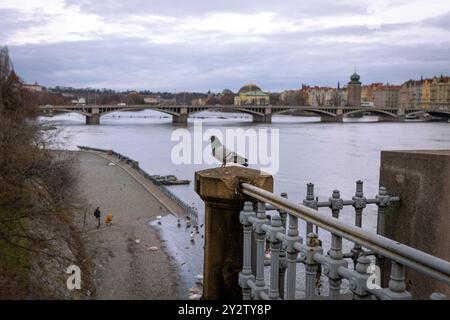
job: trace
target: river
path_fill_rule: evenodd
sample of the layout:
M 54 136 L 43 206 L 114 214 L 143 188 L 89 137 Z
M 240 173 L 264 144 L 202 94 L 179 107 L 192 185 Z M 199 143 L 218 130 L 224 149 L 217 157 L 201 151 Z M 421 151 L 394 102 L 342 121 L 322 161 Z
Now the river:
M 320 123 L 320 117 L 273 116 L 272 124 L 252 124 L 251 117 L 244 114 L 203 112 L 190 119 L 186 130 L 193 134 L 195 121 L 201 121 L 204 129 L 218 129 L 223 132 L 227 128 L 279 129 L 279 170 L 274 176 L 274 188 L 276 193 L 286 192 L 293 201 L 300 202 L 305 198 L 307 182 L 313 182 L 319 201 L 328 199 L 334 189 L 339 189 L 343 199 L 349 199 L 355 194 L 355 182 L 360 179 L 364 181 L 364 192 L 366 197 L 374 197 L 378 189 L 380 154 L 381 150 L 436 149 L 450 149 L 450 124 L 443 122 L 410 122 L 400 123 L 378 122 L 376 117 L 369 117 L 346 119 L 344 123 Z M 127 112 L 110 114 L 101 118 L 101 126 L 85 126 L 83 116 L 75 114 L 63 114 L 43 119 L 62 129 L 60 137 L 67 149 L 76 149 L 77 145 L 113 149 L 134 159 L 139 161 L 141 167 L 149 173 L 162 175 L 175 174 L 178 178 L 193 180 L 195 171 L 215 167 L 207 164 L 189 165 L 175 165 L 171 159 L 171 152 L 176 143 L 171 140 L 171 133 L 180 127 L 172 125 L 170 116 L 150 110 L 135 112 Z M 195 236 L 195 242 L 191 243 L 189 238 L 190 229 L 176 226 L 176 219 L 168 215 L 162 220 L 162 235 L 167 241 L 172 254 L 177 257 L 188 286 L 193 285 L 194 276 L 202 272 L 202 252 L 203 240 L 200 234 Z M 203 223 L 203 203 L 196 194 L 192 183 L 187 186 L 176 186 L 170 187 L 173 192 L 187 203 L 198 207 L 200 224 Z M 374 232 L 376 227 L 376 206 L 364 210 L 363 227 Z M 354 222 L 354 211 L 346 208 L 341 214 L 340 219 L 350 223 Z M 326 247 L 329 237 L 326 232 L 320 231 L 319 236 L 323 238 Z M 207 147 L 208 141 L 196 141 Z M 344 242 L 344 247 L 348 249 L 352 245 Z M 300 230 L 304 237 L 304 224 Z

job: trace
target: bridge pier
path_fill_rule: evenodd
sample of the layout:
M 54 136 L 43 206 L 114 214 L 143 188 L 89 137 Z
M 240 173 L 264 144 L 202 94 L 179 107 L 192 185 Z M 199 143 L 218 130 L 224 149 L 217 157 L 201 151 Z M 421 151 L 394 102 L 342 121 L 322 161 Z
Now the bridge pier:
M 338 123 L 342 123 L 343 121 L 343 115 L 341 114 L 339 115 L 333 116 L 325 115 L 321 115 L 321 122 Z
M 86 125 L 99 125 L 100 123 L 100 114 L 93 114 L 89 116 L 86 116 Z
M 405 115 L 398 115 L 397 118 L 397 122 L 404 122 L 405 120 Z
M 405 121 L 405 117 L 403 114 L 403 116 L 401 115 L 396 117 L 386 116 L 379 115 L 378 118 L 380 122 L 401 122 Z
M 272 123 L 272 116 L 271 114 L 267 114 L 265 115 L 253 115 L 253 122 L 256 123 Z
M 177 116 L 178 115 L 172 115 L 172 123 L 179 124 L 187 124 L 188 113 L 184 114 L 181 114 Z

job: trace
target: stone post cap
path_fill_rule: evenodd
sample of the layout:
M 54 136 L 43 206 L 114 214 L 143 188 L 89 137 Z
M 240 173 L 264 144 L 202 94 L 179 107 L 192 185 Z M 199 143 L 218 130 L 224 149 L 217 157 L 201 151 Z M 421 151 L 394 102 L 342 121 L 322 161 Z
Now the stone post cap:
M 273 193 L 273 177 L 267 173 L 258 170 L 235 166 L 228 166 L 230 167 L 209 169 L 201 171 L 195 172 L 195 190 L 204 201 L 231 201 L 233 202 L 247 199 L 247 197 L 239 191 L 240 185 L 242 183 L 248 183 Z

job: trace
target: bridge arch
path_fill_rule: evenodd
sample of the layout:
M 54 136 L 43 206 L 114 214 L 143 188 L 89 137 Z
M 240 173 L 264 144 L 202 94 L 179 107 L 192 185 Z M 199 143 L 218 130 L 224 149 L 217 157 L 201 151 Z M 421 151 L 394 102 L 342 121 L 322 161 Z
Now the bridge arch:
M 108 110 L 100 113 L 101 116 L 109 114 L 114 112 L 131 111 L 136 111 L 145 109 L 146 108 L 138 107 L 131 107 L 133 108 L 128 107 L 126 108 L 120 108 Z M 167 114 L 174 116 L 178 116 L 181 114 L 170 110 L 166 110 L 157 108 L 152 108 L 148 110 L 153 110 L 159 112 Z
M 212 107 L 200 109 L 200 110 L 191 111 L 191 110 L 188 111 L 188 115 L 192 115 L 200 112 L 207 111 L 212 111 L 221 112 L 228 111 L 233 112 L 242 113 L 259 116 L 265 116 L 265 114 L 263 113 L 252 110 L 248 110 L 243 108 L 237 108 L 232 106 L 228 106 L 221 108 L 213 107 L 212 105 Z
M 405 114 L 407 116 L 414 116 L 428 112 L 425 110 L 414 111 L 410 112 L 412 111 L 408 112 L 406 109 Z
M 56 111 L 60 112 L 58 111 L 69 113 L 74 113 L 86 116 L 90 116 L 93 114 L 86 111 L 75 109 L 59 109 Z
M 343 113 L 344 116 L 346 116 L 358 114 L 366 112 L 369 112 L 381 115 L 389 116 L 393 118 L 397 118 L 397 114 L 387 111 L 381 109 L 377 109 L 373 108 L 369 109 L 361 108 L 363 109 L 354 110 L 347 112 Z
M 336 116 L 336 114 L 332 112 L 327 111 L 322 109 L 306 108 L 299 109 L 297 108 L 293 108 L 291 109 L 285 109 L 278 111 L 273 112 L 272 115 L 275 115 L 288 113 L 294 111 L 301 111 L 310 112 L 319 115 L 324 115 L 334 117 Z
M 431 115 L 431 116 L 442 117 L 450 118 L 450 111 L 441 110 L 437 110 L 435 111 L 424 111 L 427 113 Z

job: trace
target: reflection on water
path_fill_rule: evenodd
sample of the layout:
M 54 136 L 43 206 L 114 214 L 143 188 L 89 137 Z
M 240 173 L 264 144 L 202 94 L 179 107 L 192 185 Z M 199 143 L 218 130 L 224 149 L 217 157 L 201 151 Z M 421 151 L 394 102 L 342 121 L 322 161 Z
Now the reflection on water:
M 241 114 L 204 112 L 197 114 L 195 118 L 190 118 L 186 130 L 193 131 L 192 121 L 203 121 L 203 129 L 214 128 L 222 131 L 228 128 L 278 128 L 280 135 L 280 170 L 275 176 L 275 193 L 287 192 L 292 201 L 300 202 L 305 198 L 307 182 L 313 182 L 320 201 L 328 199 L 334 189 L 340 189 L 343 199 L 349 199 L 355 194 L 355 182 L 360 179 L 364 181 L 365 197 L 372 197 L 377 193 L 379 176 L 380 151 L 402 149 L 450 149 L 450 125 L 446 123 L 428 122 L 386 123 L 376 122 L 377 117 L 368 117 L 352 119 L 345 123 L 320 123 L 319 118 L 311 117 L 273 116 L 273 124 L 253 124 L 249 116 Z M 84 126 L 84 117 L 74 114 L 57 115 L 49 120 L 53 125 L 61 125 L 67 148 L 74 149 L 79 145 L 112 149 L 139 161 L 141 167 L 151 174 L 165 175 L 174 174 L 180 179 L 193 180 L 195 171 L 213 167 L 206 165 L 174 165 L 171 160 L 171 150 L 175 143 L 170 140 L 171 133 L 178 127 L 172 124 L 170 117 L 151 110 L 116 113 L 102 117 L 100 126 Z M 202 272 L 202 252 L 203 240 L 199 236 L 194 245 L 190 241 L 189 232 L 182 228 L 176 228 L 176 219 L 167 216 L 163 221 L 163 237 L 167 239 L 183 268 L 189 284 L 193 284 L 195 275 Z M 194 191 L 192 184 L 169 187 L 173 192 L 187 203 L 195 205 L 202 214 L 204 205 Z M 363 227 L 374 232 L 376 227 L 376 207 L 365 209 L 363 219 Z M 342 211 L 340 218 L 349 223 L 354 223 L 354 212 L 350 207 Z M 326 248 L 329 237 L 325 231 L 319 231 L 319 235 L 324 241 Z M 199 214 L 199 224 L 203 224 L 203 215 Z M 350 249 L 351 244 L 344 242 L 345 249 Z M 304 223 L 300 229 L 303 237 L 305 228 Z M 205 148 L 208 142 L 202 141 Z

